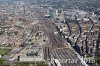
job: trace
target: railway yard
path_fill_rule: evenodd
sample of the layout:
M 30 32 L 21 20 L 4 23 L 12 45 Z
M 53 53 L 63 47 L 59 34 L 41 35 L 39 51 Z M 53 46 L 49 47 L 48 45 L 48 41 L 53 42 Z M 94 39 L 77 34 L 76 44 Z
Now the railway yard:
M 32 66 L 33 63 L 37 62 L 41 62 L 41 61 L 49 66 L 88 66 L 87 62 L 84 61 L 83 58 L 87 58 L 85 57 L 92 55 L 90 56 L 95 57 L 96 55 L 96 50 L 100 48 L 97 44 L 98 35 L 100 27 L 100 21 L 97 20 L 95 15 L 84 11 L 78 10 L 70 10 L 56 9 L 48 7 L 43 7 L 36 5 L 28 5 L 30 6 L 24 5 L 26 6 L 22 5 L 15 3 L 17 4 L 12 4 L 18 6 L 15 8 L 12 6 L 10 6 L 14 8 L 10 9 L 15 11 L 12 12 L 16 11 L 15 15 L 5 13 L 4 15 L 0 13 L 1 16 L 10 15 L 4 18 L 9 20 L 9 23 L 12 22 L 9 28 L 8 27 L 0 29 L 1 33 L 0 39 L 2 40 L 0 46 L 0 52 L 6 51 L 5 52 L 0 54 L 0 58 L 4 59 L 5 61 L 4 63 L 10 64 L 10 66 L 15 66 L 17 62 L 19 63 L 23 62 L 27 62 L 30 66 Z M 4 25 L 8 24 L 6 22 L 7 20 L 3 21 L 5 22 Z M 9 49 L 7 52 L 4 48 Z M 57 64 L 55 60 L 57 60 L 59 64 Z M 17 13 L 16 9 L 18 9 L 19 7 L 19 9 Z M 2 22 L 3 20 L 4 19 L 0 19 L 1 21 Z M 2 8 L 4 7 L 2 6 L 1 6 Z M 21 6 L 22 9 L 20 9 Z M 61 11 L 61 13 L 58 12 Z M 4 23 L 0 23 L 1 24 L 3 24 Z M 6 7 L 8 7 L 7 5 Z M 54 14 L 53 12 L 54 10 Z M 8 17 L 10 18 L 7 18 Z M 2 33 L 3 32 L 5 33 Z

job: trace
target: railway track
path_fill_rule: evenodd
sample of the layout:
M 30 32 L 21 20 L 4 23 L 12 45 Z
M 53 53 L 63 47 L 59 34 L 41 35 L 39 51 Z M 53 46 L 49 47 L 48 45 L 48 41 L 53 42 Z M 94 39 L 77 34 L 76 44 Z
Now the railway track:
M 61 60 L 65 60 L 66 61 L 66 59 L 68 62 L 61 62 L 61 65 L 64 66 L 83 66 L 80 62 L 80 61 L 77 57 L 75 53 L 73 53 L 73 51 L 71 49 L 67 48 L 63 49 L 57 50 L 52 50 L 51 52 L 54 59 L 57 59 L 61 61 Z M 73 60 L 77 60 L 77 63 L 73 62 L 73 63 L 70 62 L 68 60 L 70 59 Z
M 51 22 L 47 20 L 39 20 L 42 25 L 42 29 L 41 32 L 42 30 L 45 34 L 43 35 L 46 35 L 50 40 L 49 44 L 45 45 L 43 48 L 44 54 L 44 58 L 47 59 L 49 58 L 50 60 L 51 58 L 64 60 L 65 58 L 65 60 L 70 59 L 78 59 L 78 58 L 74 52 L 70 49 L 65 46 L 64 43 L 64 38 L 60 37 L 62 36 L 56 35 L 54 33 L 56 30 L 57 32 L 56 25 Z M 62 62 L 61 61 L 61 66 L 83 66 L 79 63 L 72 63 L 64 62 L 66 63 Z M 39 18 L 43 17 L 42 16 L 42 15 L 43 14 L 39 13 L 40 14 Z M 70 34 L 71 34 L 70 28 L 69 30 Z

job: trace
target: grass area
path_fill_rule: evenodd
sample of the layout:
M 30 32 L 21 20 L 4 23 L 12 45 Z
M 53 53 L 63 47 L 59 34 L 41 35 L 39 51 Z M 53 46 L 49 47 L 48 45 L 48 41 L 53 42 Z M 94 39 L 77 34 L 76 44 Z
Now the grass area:
M 87 57 L 93 57 L 91 56 L 93 55 L 89 54 L 85 57 L 89 58 Z
M 0 65 L 3 66 L 11 66 L 9 65 Z
M 21 63 L 17 63 L 16 66 L 29 66 L 29 64 Z
M 2 31 L 0 31 L 0 35 L 1 35 L 5 32 Z
M 5 64 L 4 62 L 5 60 L 4 59 L 0 59 L 0 66 L 11 66 L 9 64 Z
M 0 26 L 0 28 L 4 29 L 8 28 L 12 28 L 11 27 L 10 25 L 5 25 L 7 26 Z
M 14 32 L 8 32 L 7 34 L 11 36 L 12 34 L 17 35 L 19 33 L 16 31 Z
M 0 55 L 5 55 L 10 51 L 12 50 L 10 49 L 0 49 Z
M 4 64 L 4 60 L 2 59 L 0 59 L 0 64 Z
M 100 58 L 95 58 L 96 63 L 100 64 Z
M 16 66 L 30 66 L 30 63 L 27 62 L 26 63 L 24 62 L 19 62 L 21 63 L 16 63 Z M 48 66 L 44 64 L 46 63 L 42 62 L 37 62 L 36 65 L 34 64 L 36 63 L 31 63 L 33 66 L 44 66 Z

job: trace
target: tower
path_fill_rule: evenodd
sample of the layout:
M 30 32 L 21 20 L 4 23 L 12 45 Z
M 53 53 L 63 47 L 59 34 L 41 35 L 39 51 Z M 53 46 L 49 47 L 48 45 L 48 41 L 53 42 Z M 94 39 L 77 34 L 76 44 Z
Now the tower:
M 24 19 L 25 17 L 26 11 L 25 13 L 26 9 L 25 11 L 25 6 L 23 4 L 23 15 Z
M 59 14 L 57 9 L 56 12 L 56 16 L 60 15 Z
M 50 17 L 54 17 L 54 12 L 53 8 L 49 8 L 49 13 Z

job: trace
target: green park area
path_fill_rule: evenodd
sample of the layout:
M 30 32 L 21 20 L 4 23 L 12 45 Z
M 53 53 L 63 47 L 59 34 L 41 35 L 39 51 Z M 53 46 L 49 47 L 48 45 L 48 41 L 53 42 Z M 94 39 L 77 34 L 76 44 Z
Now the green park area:
M 0 64 L 4 64 L 4 60 L 2 59 L 0 59 Z
M 34 66 L 48 66 L 46 65 L 45 64 L 44 62 L 37 62 L 36 64 L 34 63 L 26 63 L 28 62 L 24 63 L 23 62 L 21 63 L 16 63 L 16 66 L 31 66 L 29 65 Z
M 4 61 L 5 60 L 0 58 L 0 66 L 11 66 L 9 64 L 5 64 Z
M 10 49 L 0 49 L 0 55 L 5 55 L 10 51 L 12 50 Z
M 100 64 L 100 56 L 99 58 L 95 58 L 95 62 L 98 64 Z
M 11 28 L 11 25 L 7 25 L 1 26 L 0 24 L 0 28 L 4 29 L 9 28 Z
M 0 55 L 3 55 L 1 56 L 6 55 L 10 50 L 11 52 L 11 49 L 1 48 L 0 49 Z M 0 66 L 11 66 L 9 64 L 5 64 L 4 62 L 5 60 L 0 58 Z

